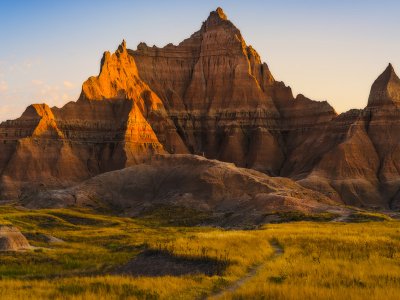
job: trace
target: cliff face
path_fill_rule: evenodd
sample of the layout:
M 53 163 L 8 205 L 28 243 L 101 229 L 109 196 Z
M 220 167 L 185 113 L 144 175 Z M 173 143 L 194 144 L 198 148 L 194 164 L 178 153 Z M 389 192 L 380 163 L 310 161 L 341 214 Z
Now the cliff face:
M 170 44 L 162 48 L 150 47 L 141 42 L 135 51 L 127 49 L 124 41 L 113 54 L 106 52 L 103 56 L 99 75 L 88 79 L 82 86 L 82 92 L 77 102 L 71 102 L 60 108 L 50 108 L 45 105 L 31 105 L 19 119 L 0 124 L 0 165 L 2 194 L 21 192 L 25 184 L 43 184 L 53 186 L 68 185 L 107 171 L 123 168 L 146 160 L 158 153 L 184 154 L 191 153 L 234 163 L 240 167 L 252 168 L 268 174 L 288 177 L 339 202 L 362 206 L 400 207 L 400 154 L 399 149 L 400 81 L 391 64 L 373 84 L 367 107 L 363 110 L 354 110 L 338 115 L 328 103 L 313 101 L 302 95 L 293 98 L 291 89 L 281 82 L 275 80 L 268 67 L 253 48 L 246 44 L 240 32 L 227 18 L 221 8 L 211 13 L 198 31 L 178 45 Z
M 338 201 L 353 205 L 393 207 L 400 200 L 396 157 L 398 141 L 395 134 L 399 99 L 400 81 L 391 65 L 374 83 L 366 110 L 352 110 L 339 116 L 327 102 L 315 102 L 301 95 L 294 98 L 290 89 L 274 79 L 266 64 L 261 63 L 260 57 L 254 49 L 246 44 L 238 29 L 228 20 L 222 10 L 212 12 L 199 31 L 177 46 L 169 45 L 163 48 L 151 47 L 141 43 L 135 51 L 128 51 L 136 60 L 140 76 L 161 98 L 188 148 L 194 153 L 204 153 L 208 157 L 231 162 L 241 166 L 257 169 L 269 174 L 289 177 Z
M 2 178 L 2 192 L 4 196 L 15 197 L 26 187 L 70 185 L 100 173 L 126 167 L 147 159 L 154 154 L 166 152 L 159 140 L 164 140 L 165 144 L 176 141 L 180 143 L 180 139 L 173 125 L 166 114 L 161 101 L 138 76 L 133 58 L 128 55 L 124 41 L 114 54 L 105 53 L 103 59 L 99 76 L 90 78 L 83 84 L 81 96 L 77 102 L 71 102 L 60 108 L 50 108 L 44 104 L 36 104 L 29 107 L 18 120 L 4 122 L 0 126 L 0 149 L 1 153 L 0 166 Z M 160 128 L 158 137 L 153 128 Z
M 393 68 L 390 64 L 373 84 L 367 107 L 363 110 L 353 110 L 340 115 L 329 123 L 326 128 L 313 138 L 308 139 L 309 143 L 304 147 L 297 147 L 295 151 L 298 161 L 304 161 L 308 154 L 318 158 L 312 165 L 312 169 L 300 176 L 300 182 L 304 185 L 320 191 L 334 199 L 350 205 L 375 207 L 398 208 L 400 203 L 400 175 L 399 171 L 400 157 L 398 153 L 400 142 L 398 132 L 400 125 L 400 110 L 398 106 L 400 90 L 399 79 L 395 73 Z M 286 173 L 293 177 L 296 173 L 296 169 Z
M 303 127 L 308 123 L 313 126 L 317 123 L 329 121 L 335 116 L 333 109 L 326 103 L 321 104 L 310 100 L 294 99 L 290 89 L 280 82 L 275 81 L 267 65 L 261 62 L 260 57 L 254 49 L 246 44 L 240 32 L 227 18 L 223 11 L 219 8 L 204 22 L 200 30 L 177 46 L 169 45 L 163 48 L 149 47 L 143 43 L 138 46 L 137 50 L 129 52 L 135 59 L 141 77 L 161 98 L 169 115 L 174 122 L 187 148 L 193 153 L 225 161 L 233 162 L 238 166 L 252 168 L 274 175 L 279 175 L 285 160 L 285 142 L 282 133 L 282 125 L 291 130 L 293 126 Z M 307 108 L 311 108 L 307 114 L 303 114 Z

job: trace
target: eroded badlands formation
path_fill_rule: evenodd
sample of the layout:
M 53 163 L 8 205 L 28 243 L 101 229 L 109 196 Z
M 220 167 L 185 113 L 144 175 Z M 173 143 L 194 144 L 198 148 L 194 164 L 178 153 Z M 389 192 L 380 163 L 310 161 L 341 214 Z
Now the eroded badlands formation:
M 93 207 L 127 216 L 143 215 L 163 207 L 184 208 L 193 211 L 206 213 L 208 217 L 206 223 L 222 226 L 237 226 L 243 224 L 255 225 L 264 223 L 270 218 L 272 212 L 291 212 L 295 211 L 311 214 L 327 212 L 337 215 L 342 215 L 348 213 L 347 208 L 337 207 L 335 202 L 322 194 L 303 187 L 288 178 L 276 177 L 271 177 L 263 173 L 250 169 L 237 167 L 233 164 L 188 154 L 154 155 L 151 162 L 144 163 L 111 172 L 101 174 L 72 187 L 63 189 L 44 190 L 34 195 L 27 195 L 21 199 L 23 205 L 29 208 L 47 208 L 75 206 Z
M 354 110 L 338 115 L 328 103 L 313 101 L 301 95 L 294 97 L 290 88 L 275 80 L 268 67 L 253 48 L 246 44 L 240 32 L 227 18 L 221 8 L 213 11 L 198 31 L 178 45 L 170 44 L 162 48 L 150 47 L 141 42 L 135 50 L 126 49 L 125 40 L 113 54 L 106 52 L 102 58 L 100 74 L 87 80 L 83 85 L 80 98 L 60 108 L 51 108 L 44 104 L 30 105 L 19 119 L 3 122 L 0 126 L 0 164 L 2 197 L 16 197 L 50 188 L 67 187 L 99 174 L 152 160 L 158 154 L 194 154 L 233 163 L 238 166 L 257 170 L 271 176 L 288 177 L 301 185 L 337 202 L 359 206 L 393 208 L 400 208 L 400 80 L 390 64 L 373 85 L 367 107 L 362 110 Z

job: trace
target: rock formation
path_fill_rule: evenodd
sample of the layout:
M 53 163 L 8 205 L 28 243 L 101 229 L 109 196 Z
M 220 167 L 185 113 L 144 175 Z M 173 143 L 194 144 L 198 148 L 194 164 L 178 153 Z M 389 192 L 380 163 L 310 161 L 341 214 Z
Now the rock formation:
M 28 241 L 22 233 L 16 228 L 12 226 L 6 226 L 2 225 L 4 226 L 0 226 L 0 251 L 18 251 L 31 249 L 31 247 Z
M 60 108 L 50 108 L 44 104 L 36 104 L 29 107 L 18 120 L 4 122 L 0 126 L 0 167 L 2 178 L 2 196 L 13 197 L 26 185 L 30 188 L 36 185 L 57 186 L 75 183 L 100 173 L 125 167 L 141 161 L 156 153 L 161 153 L 165 151 L 160 141 L 161 140 L 167 145 L 171 144 L 184 153 L 185 148 L 172 123 L 167 116 L 160 100 L 138 76 L 134 61 L 127 53 L 124 41 L 114 54 L 106 52 L 103 57 L 99 76 L 90 78 L 83 84 L 81 96 L 77 102 L 71 102 Z M 157 128 L 158 136 L 153 132 Z
M 233 162 L 242 167 L 252 167 L 273 174 L 278 174 L 283 160 L 283 155 L 280 145 L 280 135 L 274 133 L 280 117 L 270 94 L 275 82 L 266 64 L 261 63 L 259 55 L 251 46 L 247 46 L 239 30 L 228 20 L 221 9 L 216 9 L 203 24 L 200 30 L 177 46 L 169 45 L 163 48 L 149 47 L 143 43 L 139 45 L 137 50 L 129 52 L 137 62 L 140 76 L 162 98 L 169 115 L 173 120 L 187 147 L 194 154 L 204 154 L 208 157 Z
M 71 102 L 60 108 L 50 108 L 43 104 L 30 106 L 19 119 L 0 124 L 0 151 L 1 192 L 3 196 L 26 195 L 25 187 L 38 192 L 49 187 L 69 186 L 98 174 L 141 163 L 161 153 L 202 155 L 208 158 L 231 162 L 240 167 L 251 168 L 273 176 L 287 177 L 340 203 L 362 206 L 392 208 L 400 208 L 400 172 L 399 139 L 400 81 L 391 64 L 373 84 L 367 107 L 362 110 L 354 110 L 338 115 L 328 103 L 313 101 L 302 95 L 294 97 L 290 88 L 275 79 L 269 69 L 252 46 L 246 44 L 239 30 L 228 19 L 223 10 L 219 8 L 210 14 L 199 30 L 178 45 L 169 44 L 161 48 L 140 43 L 135 50 L 128 50 L 124 40 L 114 54 L 104 52 L 99 75 L 88 79 L 82 86 L 82 92 L 77 102 Z
M 300 174 L 294 169 L 289 170 L 285 175 L 298 179 L 301 184 L 319 191 L 334 199 L 351 205 L 372 207 L 397 208 L 399 204 L 400 175 L 398 167 L 400 162 L 400 158 L 397 153 L 400 141 L 397 133 L 400 125 L 400 111 L 397 105 L 400 91 L 399 79 L 395 73 L 393 67 L 389 65 L 373 84 L 367 107 L 363 110 L 352 110 L 335 118 L 322 130 L 316 135 L 305 139 L 305 146 L 297 147 L 295 151 L 296 155 L 289 158 L 289 164 L 294 157 L 305 162 L 310 155 L 315 159 L 315 163 L 309 165 L 313 167 L 304 174 Z
M 261 222 L 267 213 L 297 210 L 308 213 L 317 213 L 327 211 L 335 212 L 339 214 L 347 210 L 336 206 L 334 202 L 321 194 L 302 187 L 291 180 L 286 178 L 271 177 L 255 170 L 240 168 L 231 163 L 226 163 L 215 160 L 209 160 L 199 156 L 174 154 L 176 155 L 160 155 L 153 157 L 152 161 L 123 169 L 99 175 L 73 187 L 65 189 L 49 191 L 35 195 L 30 195 L 24 199 L 24 204 L 29 207 L 34 208 L 77 206 L 100 207 L 130 216 L 135 215 L 162 206 L 186 207 L 193 210 L 221 214 L 235 214 L 237 220 L 242 220 L 251 216 L 252 223 Z

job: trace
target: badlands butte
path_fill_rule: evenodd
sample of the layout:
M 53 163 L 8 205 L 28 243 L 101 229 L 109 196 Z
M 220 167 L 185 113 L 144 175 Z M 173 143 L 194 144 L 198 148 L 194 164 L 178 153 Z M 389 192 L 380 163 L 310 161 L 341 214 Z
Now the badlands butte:
M 228 19 L 221 8 L 210 14 L 199 30 L 178 45 L 169 44 L 161 48 L 140 43 L 135 50 L 128 49 L 124 40 L 115 53 L 105 52 L 101 60 L 100 73 L 84 82 L 79 99 L 60 108 L 39 104 L 30 105 L 20 118 L 3 122 L 0 126 L 0 147 L 1 197 L 6 200 L 17 199 L 29 207 L 60 207 L 73 205 L 111 208 L 129 214 L 137 214 L 157 205 L 176 205 L 204 211 L 240 213 L 244 216 L 257 218 L 270 212 L 299 210 L 305 212 L 345 212 L 344 204 L 363 208 L 400 209 L 400 80 L 390 64 L 373 84 L 366 108 L 337 114 L 329 103 L 313 101 L 302 95 L 294 97 L 290 87 L 277 80 L 252 46 L 247 45 L 239 30 Z

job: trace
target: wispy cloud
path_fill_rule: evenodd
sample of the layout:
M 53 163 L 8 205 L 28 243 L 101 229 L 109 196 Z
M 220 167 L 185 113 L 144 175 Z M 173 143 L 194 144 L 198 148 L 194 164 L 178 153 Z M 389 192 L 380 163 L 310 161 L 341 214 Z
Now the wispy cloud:
M 66 89 L 71 89 L 75 88 L 75 84 L 70 81 L 66 80 L 64 80 L 64 87 L 68 88 Z
M 66 102 L 76 100 L 78 95 L 76 95 L 76 91 L 73 84 L 65 80 L 62 84 L 54 84 L 56 85 L 49 84 L 40 80 L 36 80 L 31 82 L 36 85 L 36 92 L 33 94 L 34 98 L 32 101 L 39 102 L 44 102 L 51 106 L 63 106 Z
M 5 64 L 8 68 L 8 72 L 11 73 L 26 73 L 30 71 L 35 67 L 40 65 L 41 63 L 41 59 L 37 58 L 32 58 L 21 61 L 20 61 L 9 65 Z
M 65 80 L 63 83 L 64 87 L 68 89 L 71 89 L 75 87 L 75 84 L 74 84 L 69 81 Z
M 2 93 L 7 91 L 8 89 L 8 85 L 6 81 L 2 80 L 0 82 L 0 92 L 2 92 Z
M 3 121 L 17 118 L 18 117 L 19 117 L 24 108 L 22 106 L 18 105 L 0 105 L 0 122 Z
M 43 81 L 39 80 L 33 80 L 31 81 L 33 85 L 38 86 L 42 85 L 45 83 Z

